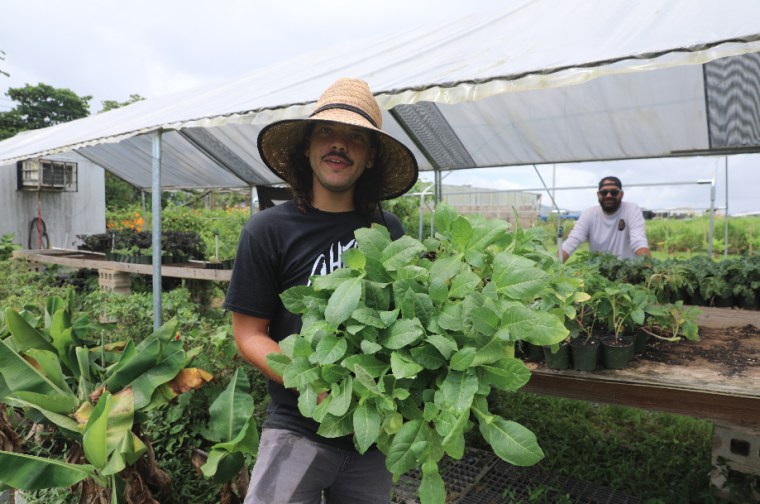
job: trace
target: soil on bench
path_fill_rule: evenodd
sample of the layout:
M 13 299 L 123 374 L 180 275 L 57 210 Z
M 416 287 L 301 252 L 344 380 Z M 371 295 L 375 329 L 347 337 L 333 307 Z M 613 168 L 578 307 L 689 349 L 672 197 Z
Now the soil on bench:
M 753 368 L 760 368 L 760 329 L 754 325 L 749 324 L 739 327 L 723 327 L 719 328 L 703 327 L 699 329 L 700 341 L 690 341 L 668 342 L 651 338 L 646 352 L 638 356 L 639 360 L 657 362 L 677 366 L 685 366 L 700 363 L 717 370 L 721 375 L 730 376 L 742 376 Z

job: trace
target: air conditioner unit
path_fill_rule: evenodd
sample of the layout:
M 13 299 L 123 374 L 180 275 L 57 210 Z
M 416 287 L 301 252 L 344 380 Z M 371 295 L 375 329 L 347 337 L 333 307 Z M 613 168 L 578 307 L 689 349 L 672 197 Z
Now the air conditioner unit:
M 17 165 L 18 173 L 18 187 L 20 190 L 67 191 L 77 191 L 77 163 L 72 162 L 42 159 L 19 161 Z

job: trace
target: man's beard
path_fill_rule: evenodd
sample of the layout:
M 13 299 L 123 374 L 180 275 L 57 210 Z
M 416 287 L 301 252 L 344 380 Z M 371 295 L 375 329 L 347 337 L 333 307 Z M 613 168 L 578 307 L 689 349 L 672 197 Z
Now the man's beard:
M 622 199 L 613 198 L 609 200 L 605 199 L 599 202 L 599 203 L 604 212 L 608 214 L 612 214 L 616 212 L 620 207 L 622 203 Z M 608 201 L 612 203 L 609 206 L 604 203 Z

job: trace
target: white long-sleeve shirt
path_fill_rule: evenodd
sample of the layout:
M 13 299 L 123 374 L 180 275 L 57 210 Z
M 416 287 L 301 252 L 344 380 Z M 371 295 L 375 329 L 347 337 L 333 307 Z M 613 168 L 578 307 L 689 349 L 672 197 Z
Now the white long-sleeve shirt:
M 600 205 L 584 210 L 567 238 L 562 245 L 562 250 L 570 256 L 581 243 L 589 241 L 589 251 L 606 252 L 614 254 L 620 259 L 635 258 L 635 251 L 643 247 L 648 248 L 644 221 L 641 208 L 635 203 L 622 201 L 619 209 L 613 214 L 605 214 Z

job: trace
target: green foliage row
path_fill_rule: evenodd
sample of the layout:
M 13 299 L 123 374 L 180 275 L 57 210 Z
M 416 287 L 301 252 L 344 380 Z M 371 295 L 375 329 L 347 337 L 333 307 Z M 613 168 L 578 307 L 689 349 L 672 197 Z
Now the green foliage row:
M 585 252 L 580 254 L 572 264 L 583 264 L 586 269 L 592 269 L 609 280 L 642 286 L 651 292 L 662 303 L 681 301 L 691 305 L 726 307 L 738 306 L 747 309 L 758 309 L 760 305 L 760 256 L 742 257 L 731 257 L 720 260 L 716 260 L 699 255 L 688 258 L 674 258 L 662 260 L 646 257 L 641 257 L 631 260 L 621 261 L 609 254 Z
M 181 233 L 196 235 L 200 238 L 199 250 L 203 258 L 225 260 L 234 258 L 240 234 L 245 224 L 250 217 L 249 210 L 244 208 L 213 209 L 197 208 L 186 206 L 170 205 L 162 210 L 162 234 Z M 116 223 L 134 220 L 135 214 L 142 215 L 142 209 L 137 207 L 128 207 L 123 209 L 107 211 L 106 221 Z M 144 219 L 145 223 L 151 223 L 152 215 L 149 211 Z

